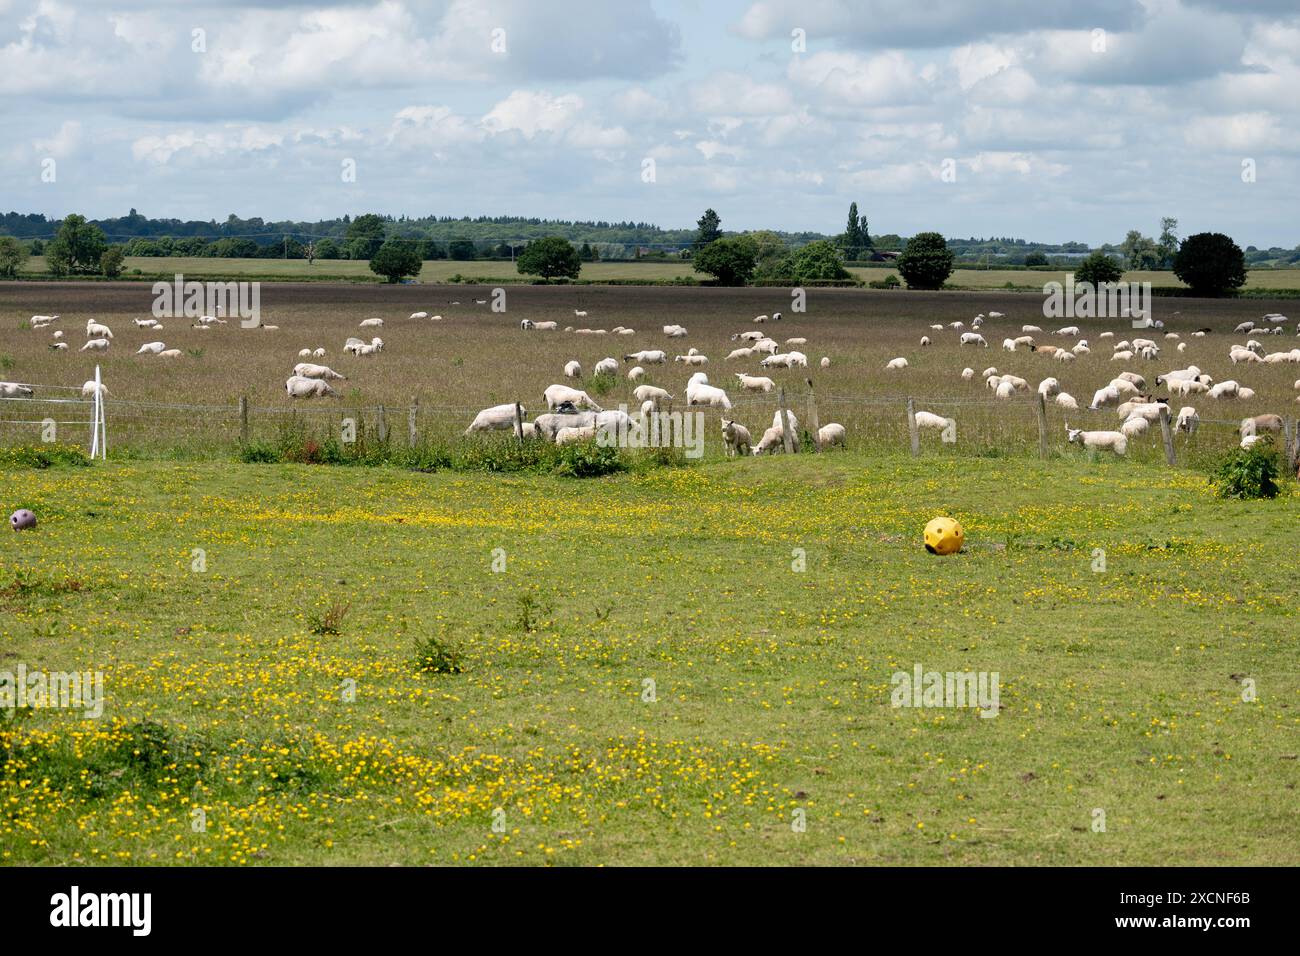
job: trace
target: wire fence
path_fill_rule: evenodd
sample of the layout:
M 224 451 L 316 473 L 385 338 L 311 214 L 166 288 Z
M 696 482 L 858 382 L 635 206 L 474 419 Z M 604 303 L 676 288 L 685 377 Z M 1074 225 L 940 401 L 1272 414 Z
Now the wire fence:
M 1093 453 L 1067 441 L 1067 428 L 1117 432 L 1122 424 L 1115 409 L 1066 409 L 1029 391 L 1008 400 L 897 395 L 871 396 L 815 393 L 810 389 L 797 392 L 744 393 L 733 397 L 731 409 L 675 405 L 670 410 L 689 416 L 690 422 L 661 430 L 665 442 L 699 450 L 706 459 L 728 454 L 721 429 L 724 418 L 745 425 L 757 447 L 766 429 L 779 423 L 782 403 L 793 416 L 801 450 L 835 452 L 836 446 L 818 450 L 817 429 L 833 423 L 843 427 L 847 448 L 928 456 L 1037 457 Z M 278 445 L 290 440 L 387 443 L 419 447 L 511 439 L 511 422 L 502 431 L 464 435 L 480 408 L 415 399 L 402 406 L 362 404 L 334 398 L 301 400 L 284 405 L 165 403 L 108 397 L 102 402 L 106 433 L 114 455 L 152 457 L 229 457 L 251 445 Z M 69 387 L 26 385 L 30 393 L 0 398 L 0 444 L 9 445 L 58 441 L 93 447 L 95 407 L 93 397 Z M 1141 433 L 1128 436 L 1126 458 L 1204 468 L 1240 445 L 1241 420 L 1216 411 L 1227 403 L 1218 403 L 1189 428 L 1180 428 L 1173 417 L 1149 422 Z M 1286 419 L 1274 440 L 1294 476 L 1300 432 L 1295 419 Z M 641 408 L 605 401 L 603 408 L 624 410 L 637 421 Z M 524 421 L 547 409 L 524 400 Z

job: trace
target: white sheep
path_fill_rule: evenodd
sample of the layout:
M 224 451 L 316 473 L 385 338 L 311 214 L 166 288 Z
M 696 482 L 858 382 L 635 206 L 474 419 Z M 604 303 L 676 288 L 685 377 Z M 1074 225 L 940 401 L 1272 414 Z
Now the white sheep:
M 1183 432 L 1190 436 L 1194 434 L 1200 423 L 1200 418 L 1195 408 L 1190 406 L 1184 406 L 1179 411 L 1176 421 L 1175 427 L 1177 431 Z
M 819 364 L 822 369 L 829 368 L 831 364 L 831 360 L 827 357 L 822 357 Z
M 316 358 L 322 358 L 326 356 L 326 351 L 324 347 L 318 347 L 312 350 L 311 357 Z
M 961 371 L 961 379 L 968 382 L 973 380 L 975 373 L 973 369 L 968 366 Z
M 29 387 L 18 383 L 0 382 L 0 398 L 31 398 L 35 392 Z
M 1055 403 L 1062 408 L 1069 410 L 1078 410 L 1077 401 L 1069 393 L 1061 392 L 1055 396 Z
M 563 403 L 571 403 L 575 408 L 592 410 L 598 412 L 603 410 L 585 391 L 576 389 L 560 384 L 554 384 L 545 388 L 544 395 L 548 409 L 553 411 Z
M 555 433 L 555 444 L 560 445 L 590 440 L 596 436 L 596 424 L 572 427 L 562 427 Z
M 1121 432 L 1115 431 L 1085 431 L 1077 429 L 1070 429 L 1067 423 L 1066 428 L 1068 442 L 1081 445 L 1091 451 L 1108 450 L 1119 456 L 1126 455 L 1128 438 Z
M 638 386 L 633 390 L 633 394 L 638 402 L 644 403 L 648 401 L 654 402 L 656 408 L 669 409 L 674 397 L 662 388 L 646 384 Z
M 927 336 L 922 336 L 920 342 L 920 347 L 927 347 L 932 344 L 930 338 Z
M 135 354 L 137 355 L 144 354 L 150 354 L 157 355 L 166 349 L 165 343 L 159 341 L 142 344 Z
M 917 411 L 914 416 L 916 424 L 920 429 L 932 429 L 940 431 L 951 428 L 955 429 L 955 420 L 926 411 Z
M 48 347 L 52 350 L 64 351 L 70 348 L 66 342 L 55 342 Z
M 1050 398 L 1059 393 L 1061 389 L 1059 381 L 1056 378 L 1050 377 L 1043 380 L 1039 383 L 1037 392 L 1045 398 Z
M 564 365 L 564 376 L 571 378 L 579 378 L 583 375 L 581 364 L 575 360 L 571 360 Z
M 1117 388 L 1113 385 L 1109 385 L 1096 391 L 1093 397 L 1092 402 L 1089 406 L 1090 410 L 1096 410 L 1111 404 L 1117 404 L 1120 398 L 1120 394 Z
M 423 319 L 428 317 L 428 313 L 424 311 L 418 311 L 410 314 L 409 319 Z
M 910 365 L 905 357 L 898 357 L 889 361 L 885 366 L 886 370 L 901 370 L 906 368 Z
M 113 339 L 113 334 L 110 328 L 104 324 L 98 323 L 93 320 L 88 320 L 86 327 L 86 336 L 89 338 L 102 338 Z
M 687 331 L 683 326 L 675 324 L 663 326 L 663 333 L 671 338 L 678 338 L 687 336 Z
M 1127 419 L 1121 424 L 1120 431 L 1126 438 L 1133 439 L 1145 434 L 1150 426 L 1150 422 L 1145 418 L 1135 416 Z
M 769 378 L 760 376 L 751 376 L 741 373 L 734 373 L 742 389 L 749 391 L 756 391 L 766 393 L 771 392 L 775 386 L 773 380 Z
M 346 376 L 334 371 L 331 367 L 310 363 L 298 363 L 293 370 L 293 374 L 298 377 L 327 380 L 346 380 Z
M 1076 360 L 1077 356 L 1074 352 L 1060 349 L 1053 353 L 1053 359 L 1059 362 L 1064 363 L 1072 362 Z
M 359 328 L 379 328 L 384 326 L 384 319 L 375 317 L 373 318 L 367 318 L 359 323 Z
M 1127 350 L 1121 350 L 1113 353 L 1111 361 L 1131 361 L 1134 357 L 1134 352 Z
M 134 324 L 139 328 L 152 328 L 158 324 L 157 320 L 153 318 L 146 318 L 144 319 L 137 319 L 133 320 Z
M 1002 343 L 1002 348 L 1009 352 L 1015 352 L 1017 348 L 1017 344 L 1015 340 L 1010 338 L 1005 338 Z
M 837 445 L 845 448 L 846 431 L 843 425 L 836 423 L 829 423 L 818 430 L 818 442 L 821 448 L 825 449 Z
M 756 342 L 764 339 L 767 337 L 763 332 L 756 330 L 749 330 L 734 334 L 730 337 L 732 341 L 740 340 L 750 342 Z
M 638 352 L 627 354 L 623 356 L 623 362 L 635 362 L 639 364 L 665 364 L 667 360 L 666 352 L 662 350 L 643 350 Z
M 737 348 L 727 355 L 725 360 L 729 361 L 736 359 L 742 359 L 751 357 L 754 353 L 754 349 L 747 347 Z
M 734 457 L 738 455 L 750 455 L 752 451 L 752 436 L 746 427 L 734 421 L 723 418 L 721 427 L 727 457 Z
M 687 404 L 719 407 L 730 410 L 733 405 L 724 390 L 711 385 L 699 383 L 687 387 Z
M 97 386 L 93 380 L 84 382 L 80 392 L 83 399 L 92 399 L 98 390 L 101 399 L 107 396 L 109 393 L 107 386 L 101 383 Z
M 479 412 L 463 434 L 468 435 L 477 432 L 496 430 L 516 429 L 516 403 L 505 403 L 484 409 Z M 518 413 L 521 418 L 527 412 L 521 406 Z
M 988 343 L 980 333 L 974 332 L 963 332 L 960 337 L 960 345 L 964 346 L 968 345 L 975 346 L 988 347 Z
M 700 371 L 699 372 L 693 373 L 688 381 L 688 388 L 693 385 L 702 384 L 709 384 L 709 379 L 707 373 Z
M 1009 382 L 1003 381 L 997 385 L 995 393 L 996 398 L 1002 400 L 1008 400 L 1014 397 L 1015 393 L 1015 389 L 1013 384 Z
M 1243 419 L 1239 427 L 1239 434 L 1243 437 L 1265 433 L 1282 434 L 1285 425 L 1281 416 L 1274 414 L 1264 414 Z
M 596 376 L 605 375 L 617 375 L 619 368 L 619 364 L 617 360 L 611 357 L 607 357 L 597 362 L 593 369 Z
M 333 388 L 324 380 L 303 377 L 294 375 L 286 380 L 286 392 L 290 398 L 299 398 L 333 396 L 337 394 Z
M 1211 387 L 1206 394 L 1208 398 L 1217 400 L 1224 399 L 1234 399 L 1239 397 L 1240 385 L 1234 380 L 1226 380 Z
M 1062 336 L 1073 337 L 1078 337 L 1080 330 L 1078 326 L 1067 326 L 1056 330 L 1053 334 Z
M 166 349 L 158 353 L 158 358 L 177 358 L 181 357 L 182 353 L 180 349 L 173 348 L 169 349 Z
M 775 340 L 768 338 L 763 338 L 754 343 L 752 347 L 755 353 L 774 354 L 779 350 L 779 345 Z
M 674 361 L 691 366 L 699 366 L 707 364 L 708 360 L 707 356 L 700 354 L 688 354 L 686 355 L 676 355 Z
M 1072 347 L 1071 352 L 1076 356 L 1090 354 L 1090 349 L 1086 340 L 1081 340 Z
M 629 370 L 627 374 L 627 379 L 632 382 L 637 382 L 644 378 L 646 373 L 643 367 L 638 365 Z
M 786 339 L 785 343 L 787 345 L 806 345 L 807 341 L 806 337 L 794 337 Z
M 88 340 L 78 351 L 108 351 L 110 344 L 110 340 L 106 338 L 97 338 Z

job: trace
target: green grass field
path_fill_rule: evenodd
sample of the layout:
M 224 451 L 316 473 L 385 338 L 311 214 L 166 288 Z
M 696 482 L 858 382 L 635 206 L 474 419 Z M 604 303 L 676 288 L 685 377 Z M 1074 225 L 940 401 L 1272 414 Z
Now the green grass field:
M 377 279 L 365 261 L 343 260 L 319 260 L 309 265 L 305 260 L 255 259 L 226 259 L 199 257 L 127 258 L 124 278 L 129 278 L 132 270 L 139 269 L 143 274 L 171 276 L 178 273 L 197 278 L 207 275 L 276 277 L 288 280 L 317 279 Z M 677 278 L 700 279 L 687 261 L 651 261 L 643 262 L 600 262 L 584 264 L 580 278 L 595 281 L 638 281 L 661 282 Z M 998 289 L 1009 283 L 1018 287 L 1040 287 L 1048 281 L 1064 281 L 1065 271 L 956 269 L 948 283 L 957 288 Z M 502 261 L 468 261 L 426 260 L 418 280 L 424 283 L 444 283 L 457 274 L 468 279 L 521 280 L 513 264 Z M 1247 289 L 1300 289 L 1300 269 L 1265 270 L 1259 268 L 1248 273 Z M 1151 282 L 1156 287 L 1184 287 L 1170 272 L 1135 271 L 1126 274 L 1125 281 Z M 891 268 L 850 268 L 851 274 L 864 281 L 880 280 L 897 271 Z M 34 275 L 46 272 L 44 257 L 31 257 L 23 272 Z
M 6 508 L 33 507 L 40 528 L 7 537 L 0 555 L 0 669 L 104 670 L 107 706 L 99 722 L 52 710 L 0 724 L 0 858 L 5 864 L 718 863 L 753 864 L 1296 864 L 1300 859 L 1296 796 L 1300 704 L 1294 603 L 1296 496 L 1251 504 L 1215 500 L 1202 476 L 1124 461 L 904 458 L 846 453 L 713 464 L 587 481 L 358 468 L 149 462 L 2 472 Z M 918 665 L 937 671 L 998 671 L 1001 709 L 989 720 L 971 710 L 891 708 L 891 675 Z M 922 524 L 939 512 L 960 518 L 969 538 L 964 554 L 935 559 L 919 546 Z M 434 636 L 460 652 L 460 673 L 419 673 L 413 643 Z M 317 620 L 335 601 L 351 604 L 334 634 Z

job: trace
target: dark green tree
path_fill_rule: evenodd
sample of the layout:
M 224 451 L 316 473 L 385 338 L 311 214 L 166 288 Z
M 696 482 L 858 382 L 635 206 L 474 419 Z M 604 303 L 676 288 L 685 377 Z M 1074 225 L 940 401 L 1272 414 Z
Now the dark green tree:
M 1243 251 L 1230 237 L 1219 233 L 1200 233 L 1184 239 L 1173 261 L 1173 273 L 1198 295 L 1217 296 L 1233 292 L 1246 282 L 1247 272 Z
M 9 278 L 15 278 L 29 257 L 28 249 L 15 238 L 8 236 L 0 236 L 0 277 Z
M 846 279 L 851 276 L 844 265 L 844 256 L 833 242 L 826 240 L 818 240 L 809 243 L 796 251 L 792 256 L 792 268 L 799 281 L 836 280 Z
M 859 216 L 858 209 L 856 202 L 852 202 L 849 208 L 848 220 L 845 232 L 839 238 L 839 242 L 844 251 L 845 258 L 852 260 L 858 259 L 872 249 L 866 216 Z
M 557 278 L 566 278 L 575 279 L 580 275 L 581 263 L 578 252 L 568 240 L 558 236 L 551 236 L 530 243 L 517 258 L 517 270 L 520 274 L 540 276 L 548 281 Z
M 389 239 L 383 243 L 369 259 L 369 268 L 375 273 L 383 276 L 391 283 L 395 283 L 408 276 L 418 275 L 422 266 L 422 261 L 413 242 L 396 239 Z
M 347 228 L 345 236 L 352 259 L 370 259 L 384 243 L 385 225 L 384 218 L 376 214 L 363 214 L 351 222 Z
M 100 270 L 106 278 L 118 278 L 122 272 L 125 255 L 123 245 L 111 245 L 103 252 L 100 258 Z
M 63 221 L 55 238 L 48 245 L 45 251 L 49 271 L 56 275 L 98 271 L 101 257 L 107 246 L 104 233 L 97 225 L 89 224 L 83 215 L 69 214 Z
M 1101 250 L 1096 250 L 1082 260 L 1074 271 L 1076 282 L 1088 282 L 1095 286 L 1104 283 L 1112 283 L 1120 281 L 1123 276 L 1123 268 L 1117 261 Z
M 697 222 L 698 229 L 693 246 L 698 250 L 722 238 L 719 215 L 710 207 Z
M 473 241 L 464 239 L 455 239 L 450 241 L 448 248 L 449 259 L 461 261 L 471 260 L 475 258 L 477 254 L 477 250 Z
M 717 239 L 697 251 L 692 262 L 694 271 L 712 275 L 719 284 L 730 286 L 745 284 L 754 274 L 757 263 L 757 245 L 749 235 L 730 238 Z
M 1025 256 L 1025 265 L 1029 267 L 1044 266 L 1048 265 L 1048 260 L 1046 255 L 1039 251 L 1034 251 Z
M 912 237 L 897 260 L 897 267 L 909 289 L 940 289 L 952 272 L 954 255 L 948 248 L 943 236 L 937 232 L 921 232 Z

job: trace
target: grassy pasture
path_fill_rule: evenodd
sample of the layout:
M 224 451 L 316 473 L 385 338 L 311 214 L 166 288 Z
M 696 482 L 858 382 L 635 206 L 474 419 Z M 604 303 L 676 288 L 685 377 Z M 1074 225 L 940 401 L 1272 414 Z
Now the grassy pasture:
M 1300 861 L 1296 801 L 1300 688 L 1294 607 L 1296 495 L 1261 504 L 1217 501 L 1197 474 L 1129 462 L 944 459 L 852 453 L 702 465 L 587 481 L 322 467 L 143 462 L 0 473 L 6 507 L 31 506 L 42 518 L 37 531 L 6 535 L 0 554 L 0 668 L 104 670 L 107 706 L 99 722 L 52 710 L 0 727 L 0 861 L 7 864 L 987 864 L 1294 865 Z M 985 720 L 970 710 L 891 708 L 891 676 L 920 664 L 927 670 L 998 671 L 1002 688 L 998 717 Z M 920 527 L 936 512 L 958 516 L 969 533 L 966 553 L 938 560 L 919 547 Z M 420 673 L 412 665 L 414 640 L 433 636 L 460 650 L 460 673 Z M 334 633 L 320 633 L 319 618 L 337 601 L 352 603 Z M 1094 572 L 1094 548 L 1106 550 L 1105 573 Z
M 385 405 L 391 432 L 405 441 L 408 407 L 418 394 L 420 435 L 444 440 L 460 434 L 478 408 L 518 400 L 535 415 L 547 385 L 561 380 L 564 362 L 577 358 L 589 373 L 599 358 L 659 347 L 674 355 L 694 346 L 709 355 L 711 380 L 726 383 L 736 371 L 759 372 L 757 361 L 725 361 L 734 332 L 761 328 L 780 340 L 802 336 L 812 369 L 769 372 L 806 422 L 809 376 L 813 379 L 821 421 L 845 424 L 852 447 L 896 451 L 907 443 L 905 397 L 959 422 L 956 447 L 926 446 L 929 455 L 1036 454 L 1037 421 L 1029 398 L 998 404 L 980 380 L 961 382 L 962 366 L 1016 373 L 1034 383 L 1052 375 L 1085 407 L 1094 391 L 1125 367 L 1148 375 L 1194 363 L 1219 380 L 1235 377 L 1258 391 L 1252 402 L 1192 402 L 1208 422 L 1190 442 L 1179 438 L 1180 456 L 1196 464 L 1233 445 L 1233 425 L 1247 414 L 1295 412 L 1296 365 L 1231 366 L 1226 356 L 1235 324 L 1287 306 L 1265 300 L 1156 300 L 1156 312 L 1188 347 L 1180 354 L 1171 339 L 1157 362 L 1114 363 L 1101 330 L 1115 330 L 1116 340 L 1136 334 L 1117 320 L 1072 320 L 1094 352 L 1067 366 L 1022 350 L 1010 355 L 997 345 L 1029 323 L 1053 330 L 1068 320 L 1045 320 L 1036 295 L 1009 293 L 924 293 L 809 289 L 807 313 L 793 313 L 785 290 L 646 287 L 509 287 L 504 314 L 474 302 L 492 295 L 485 287 L 268 284 L 262 288 L 263 321 L 280 328 L 243 330 L 234 323 L 208 331 L 192 329 L 187 319 L 165 320 L 163 332 L 137 329 L 130 320 L 149 315 L 152 299 L 148 286 L 134 283 L 0 283 L 0 377 L 12 381 L 79 387 L 100 363 L 109 389 L 110 449 L 227 456 L 239 434 L 235 404 L 245 394 L 253 405 L 252 436 L 271 439 L 293 417 L 322 434 L 335 434 L 345 415 L 374 424 L 376 406 Z M 338 399 L 290 402 L 282 387 L 302 348 L 326 347 L 326 362 L 347 376 Z M 81 344 L 86 318 L 107 322 L 117 335 L 107 355 L 49 351 L 50 334 L 21 327 L 33 313 L 57 313 L 74 350 Z M 343 342 L 370 316 L 384 317 L 385 352 L 369 360 L 342 353 Z M 776 409 L 776 395 L 743 395 L 731 386 L 737 417 L 758 437 Z M 989 349 L 960 347 L 956 332 L 928 327 L 993 311 L 1006 314 L 984 326 Z M 1063 450 L 1065 421 L 1088 427 L 1117 427 L 1114 411 L 1066 413 L 1049 408 L 1051 444 Z M 635 336 L 601 336 L 519 331 L 524 317 L 595 328 L 633 327 Z M 603 405 L 633 404 L 630 383 L 621 377 L 610 383 L 586 382 Z M 647 381 L 679 393 L 688 376 L 682 365 L 648 366 Z M 186 353 L 176 361 L 133 355 L 139 344 L 157 339 Z M 1133 444 L 1133 457 L 1153 461 L 1161 458 L 1156 430 Z M 32 440 L 35 426 L 0 424 L 0 441 Z M 721 454 L 717 416 L 708 415 L 707 454 Z M 668 340 L 661 332 L 666 322 L 681 322 L 691 331 L 686 339 Z M 142 407 L 134 403 L 221 405 L 220 411 Z M 1286 335 L 1265 338 L 1270 351 L 1296 345 L 1291 324 Z M 784 321 L 755 327 L 753 315 L 783 310 Z M 913 363 L 905 372 L 885 372 L 884 365 L 898 355 Z M 444 315 L 441 322 L 408 319 L 415 310 Z M 1215 331 L 1201 340 L 1189 334 L 1203 325 Z M 29 419 L 41 419 L 49 409 L 32 408 Z M 831 357 L 829 369 L 817 368 L 821 356 Z M 1073 343 L 1047 334 L 1039 341 Z M 937 344 L 920 348 L 922 334 Z

